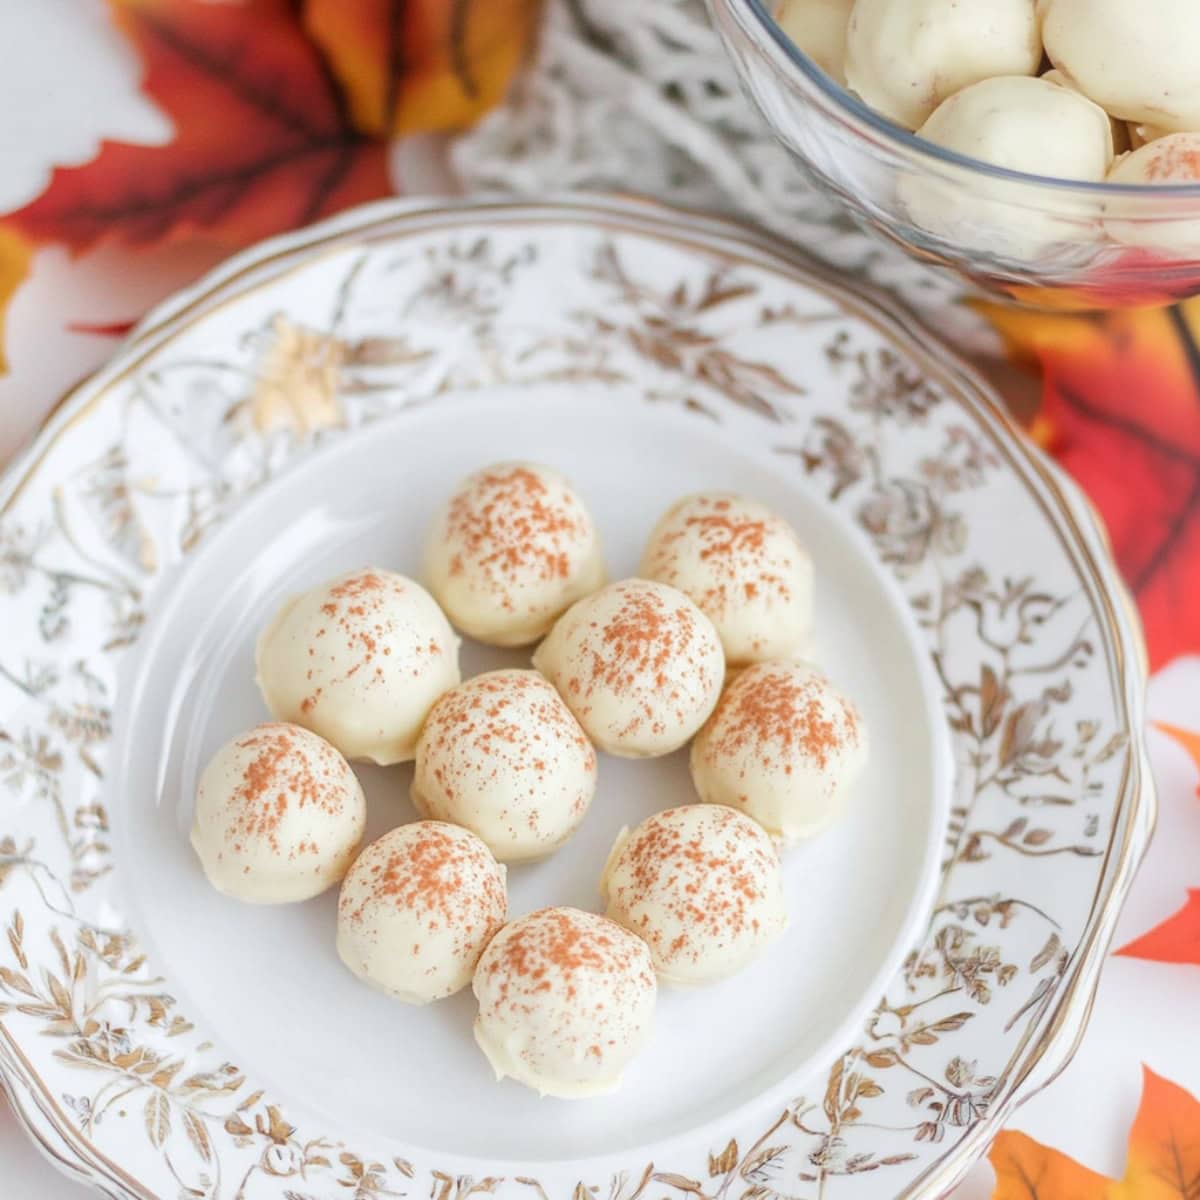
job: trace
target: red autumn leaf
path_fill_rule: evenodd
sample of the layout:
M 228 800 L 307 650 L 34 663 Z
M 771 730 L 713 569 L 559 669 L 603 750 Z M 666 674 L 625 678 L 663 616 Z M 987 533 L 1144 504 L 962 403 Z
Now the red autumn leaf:
M 532 43 L 542 5 L 540 0 L 303 0 L 304 26 L 324 52 L 345 89 L 352 117 L 361 130 L 381 135 L 452 129 L 471 123 L 502 98 L 514 73 Z
M 1142 936 L 1115 952 L 1119 955 L 1162 962 L 1200 964 L 1200 889 L 1189 889 L 1187 902 L 1178 912 Z
M 1111 536 L 1117 560 L 1138 601 L 1146 631 L 1153 670 L 1183 653 L 1200 650 L 1200 608 L 1193 600 L 1200 586 L 1200 352 L 1195 331 L 1200 327 L 1200 301 L 1170 309 L 1119 310 L 1097 316 L 1035 314 L 984 308 L 1017 356 L 1040 366 L 1044 382 L 1043 404 L 1033 430 L 1099 508 Z
M 3 222 L 32 243 L 63 243 L 77 252 L 109 238 L 133 247 L 202 232 L 232 244 L 244 244 L 389 192 L 384 146 L 354 129 L 337 83 L 287 7 L 280 3 L 217 4 L 194 0 L 108 0 L 114 21 L 140 54 L 144 67 L 143 89 L 174 122 L 174 137 L 166 146 L 139 146 L 105 142 L 96 158 L 81 167 L 56 169 L 47 191 Z
M 1122 1180 L 1111 1180 L 1082 1166 L 1073 1159 L 1018 1132 L 1001 1132 L 988 1155 L 998 1177 L 992 1200 L 1196 1200 L 1200 1193 L 1200 1104 L 1182 1088 L 1143 1067 L 1143 1090 L 1138 1112 L 1129 1137 L 1126 1167 Z

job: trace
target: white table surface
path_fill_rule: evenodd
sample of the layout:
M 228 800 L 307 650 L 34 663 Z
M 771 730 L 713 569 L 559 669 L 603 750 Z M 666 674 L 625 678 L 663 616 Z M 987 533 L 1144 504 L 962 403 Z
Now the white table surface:
M 0 211 L 11 210 L 42 190 L 52 164 L 84 162 L 104 137 L 152 143 L 170 135 L 169 123 L 137 93 L 137 62 L 110 28 L 99 0 L 0 0 L 0 183 Z M 1200 1044 L 1193 1015 L 1200 1010 L 1200 969 L 1110 958 L 1089 1028 L 1078 1056 L 1055 1084 L 1020 1110 L 1013 1125 L 1110 1175 L 1122 1172 L 1126 1134 L 1138 1103 L 1142 1062 L 1200 1095 Z M 149 304 L 221 257 L 215 247 L 200 245 L 138 257 L 137 271 L 121 272 L 122 253 L 107 248 L 73 261 L 59 249 L 41 251 L 7 318 L 11 373 L 0 380 L 0 464 L 19 446 L 62 392 L 105 359 L 113 344 L 110 339 L 66 330 L 68 322 L 98 324 L 138 317 Z M 1200 886 L 1200 813 L 1196 770 L 1182 749 L 1157 732 L 1151 734 L 1151 754 L 1163 804 L 1159 831 L 1118 929 L 1118 945 L 1144 932 L 1183 904 L 1188 886 Z M 59 1175 L 29 1142 L 0 1097 L 0 1199 L 5 1200 L 81 1200 L 91 1192 Z M 1154 677 L 1150 691 L 1150 716 L 1200 730 L 1200 657 L 1178 661 Z M 955 1200 L 983 1200 L 991 1194 L 991 1171 L 981 1164 L 955 1194 Z

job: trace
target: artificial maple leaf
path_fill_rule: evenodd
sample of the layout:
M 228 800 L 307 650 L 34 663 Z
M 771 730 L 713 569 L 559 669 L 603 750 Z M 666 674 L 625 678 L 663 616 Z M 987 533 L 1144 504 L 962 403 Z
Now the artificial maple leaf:
M 1100 315 L 1049 315 L 982 306 L 1017 357 L 1040 368 L 1043 375 L 1043 402 L 1032 431 L 1084 489 L 1100 511 L 1111 537 L 1117 560 L 1138 601 L 1145 626 L 1152 670 L 1183 653 L 1200 649 L 1200 607 L 1193 602 L 1200 584 L 1200 347 L 1200 300 L 1171 309 L 1117 310 Z
M 542 5 L 538 0 L 303 0 L 303 19 L 306 29 L 323 50 L 346 91 L 352 117 L 359 130 L 378 135 L 401 135 L 420 130 L 448 130 L 470 124 L 502 98 L 517 67 L 531 44 Z
M 138 246 L 203 231 L 231 244 L 243 244 L 389 192 L 384 146 L 363 136 L 350 122 L 339 88 L 301 27 L 283 6 L 210 4 L 194 0 L 108 0 L 114 20 L 140 54 L 144 67 L 143 89 L 174 122 L 174 137 L 163 147 L 105 142 L 96 158 L 81 167 L 56 170 L 47 191 L 5 220 L 5 225 L 34 243 L 59 242 L 78 252 L 107 238 Z
M 1125 1172 L 1122 1180 L 1111 1180 L 1086 1168 L 1069 1157 L 1018 1132 L 1003 1131 L 996 1139 L 988 1156 L 997 1174 L 993 1200 L 1200 1200 L 1200 1104 L 1185 1090 L 1143 1067 L 1143 1090 L 1139 1110 L 1130 1134 Z
M 0 227 L 0 374 L 7 370 L 7 361 L 3 351 L 4 343 L 4 317 L 9 300 L 28 274 L 31 252 L 29 245 L 20 235 Z
M 1129 1149 L 1124 1177 L 1111 1191 L 1112 1200 L 1200 1200 L 1200 1102 L 1182 1088 L 1143 1067 L 1143 1089 L 1141 1103 L 1129 1138 Z
M 1118 955 L 1162 962 L 1200 964 L 1200 889 L 1189 889 L 1187 902 L 1178 912 L 1143 935 L 1115 952 Z
M 1114 953 L 1118 955 L 1162 962 L 1200 964 L 1200 889 L 1191 889 L 1188 893 L 1188 900 L 1178 912 L 1143 935 Z M 1156 723 L 1156 727 L 1179 742 L 1189 753 L 1200 769 L 1200 735 L 1164 723 Z
M 1199 770 L 1200 768 L 1200 733 L 1191 732 L 1166 723 L 1156 722 L 1154 726 L 1174 739 L 1188 752 Z M 1200 785 L 1197 785 L 1197 795 L 1200 795 Z
M 1109 1178 L 1089 1170 L 1070 1158 L 1037 1142 L 1023 1133 L 1005 1130 L 996 1139 L 989 1154 L 989 1159 L 996 1173 L 996 1187 L 992 1200 L 1105 1200 L 1111 1185 Z

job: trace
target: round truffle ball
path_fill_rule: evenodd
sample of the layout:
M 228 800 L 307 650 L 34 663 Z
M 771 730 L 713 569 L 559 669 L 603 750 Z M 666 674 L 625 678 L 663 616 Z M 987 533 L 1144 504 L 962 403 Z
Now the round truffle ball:
M 724 654 L 714 625 L 684 593 L 666 585 L 636 578 L 614 583 L 575 604 L 557 623 L 534 655 L 534 664 L 554 685 L 591 740 L 603 750 L 626 757 L 649 757 L 667 754 L 682 746 L 707 718 L 719 697 L 724 671 Z
M 780 860 L 768 834 L 751 818 L 728 806 L 692 804 L 653 814 L 631 831 L 621 831 L 602 877 L 601 888 L 608 916 L 646 941 L 660 981 L 685 986 L 709 983 L 730 976 L 745 967 L 785 930 L 787 917 Z
M 716 627 L 728 665 L 735 666 L 767 659 L 801 657 L 807 651 L 813 623 L 813 567 L 811 557 L 788 522 L 760 503 L 731 493 L 711 492 L 686 497 L 670 507 L 653 530 L 643 557 L 640 575 L 677 588 L 689 596 Z
M 623 1071 L 649 1038 L 658 987 L 646 943 L 607 918 L 568 907 L 538 909 L 504 927 L 491 941 L 479 962 L 473 982 L 479 1009 L 474 1028 L 476 1040 L 499 1078 L 510 1077 L 546 1095 L 574 1098 L 610 1092 L 618 1088 Z
M 998 76 L 1035 75 L 1041 62 L 1042 50 L 1036 0 L 855 0 L 850 18 L 846 46 L 845 72 L 848 85 L 871 107 L 909 130 L 918 129 L 947 97 L 978 81 Z
M 776 21 L 797 46 L 838 83 L 845 83 L 844 65 L 847 31 L 854 0 L 783 0 L 776 14 Z
M 572 603 L 603 585 L 605 573 L 598 534 L 587 508 L 564 476 L 548 467 L 527 463 L 502 463 L 483 469 L 464 480 L 435 521 L 426 553 L 426 573 L 431 589 L 454 624 L 470 637 L 497 646 L 519 646 L 537 641 Z
M 265 722 L 230 740 L 218 750 L 199 777 L 190 838 L 210 882 L 223 894 L 254 903 L 277 903 L 305 900 L 321 893 L 343 878 L 360 845 L 365 828 L 366 806 L 361 786 L 343 756 L 325 740 L 296 725 Z
M 412 799 L 423 816 L 456 823 L 474 831 L 502 862 L 542 858 L 558 848 L 579 825 L 595 793 L 597 769 L 596 755 L 584 732 L 551 684 L 536 671 L 509 669 L 476 676 L 443 695 L 434 706 L 418 741 Z
M 1113 183 L 1159 186 L 1194 184 L 1200 182 L 1200 133 L 1173 133 L 1147 142 L 1121 159 L 1107 177 Z M 1121 197 L 1106 202 L 1106 231 L 1115 239 L 1124 243 L 1181 255 L 1200 256 L 1200 222 L 1195 215 L 1172 218 L 1164 216 L 1156 220 L 1121 220 L 1120 215 L 1127 204 Z M 1140 215 L 1140 203 L 1136 199 L 1128 204 L 1132 214 Z
M 1173 131 L 1200 130 L 1200 7 L 1192 0 L 1143 0 L 1139 4 L 1123 0 L 1041 0 L 1045 50 L 1056 68 L 1112 116 Z
M 343 962 L 355 975 L 377 989 L 409 1004 L 423 1004 L 451 995 L 467 985 L 485 947 L 507 918 L 506 872 L 478 837 L 466 829 L 438 821 L 420 821 L 397 827 L 367 846 L 348 873 L 340 891 L 337 918 L 337 950 Z
M 1123 154 L 1131 148 L 1131 140 L 1134 135 L 1134 129 L 1126 122 L 1110 116 L 1109 122 L 1113 140 L 1114 155 Z M 1054 67 L 1042 73 L 1038 78 L 1078 92 L 1080 90 L 1074 80 L 1070 79 Z
M 258 684 L 274 717 L 300 724 L 328 739 L 347 757 L 385 765 L 412 759 L 421 725 L 438 696 L 459 682 L 458 639 L 430 594 L 410 578 L 378 568 L 363 568 L 288 599 L 259 637 L 256 653 Z
M 768 663 L 747 668 L 730 683 L 713 715 L 692 745 L 691 774 L 697 791 L 704 802 L 734 807 L 754 818 L 771 836 L 788 845 L 821 832 L 833 822 L 865 765 L 867 754 L 866 727 L 857 710 L 821 673 L 808 664 Z
M 992 78 L 963 89 L 944 101 L 918 132 L 935 144 L 1010 171 L 1097 183 L 1105 177 L 1113 158 L 1112 126 L 1106 113 L 1082 94 L 1042 77 L 1009 76 Z M 956 182 L 925 173 L 902 176 L 898 190 L 914 223 L 955 243 L 1018 259 L 1032 258 L 1056 241 L 1076 241 L 1096 236 L 1099 211 L 1091 202 L 1065 199 L 1055 212 L 1042 205 L 1042 185 L 1017 179 L 984 179 L 968 191 Z

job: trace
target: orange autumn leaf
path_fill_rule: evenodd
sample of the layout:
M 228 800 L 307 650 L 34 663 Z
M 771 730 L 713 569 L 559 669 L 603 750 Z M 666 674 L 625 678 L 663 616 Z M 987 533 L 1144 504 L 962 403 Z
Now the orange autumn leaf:
M 1155 722 L 1155 727 L 1175 740 L 1188 752 L 1196 766 L 1200 770 L 1200 733 L 1188 731 L 1176 726 L 1161 722 Z M 1200 785 L 1198 785 L 1196 794 L 1200 795 Z
M 244 244 L 390 191 L 383 146 L 362 136 L 350 122 L 339 91 L 315 49 L 283 6 L 213 4 L 195 0 L 108 0 L 114 20 L 139 53 L 144 66 L 143 90 L 173 120 L 174 136 L 166 146 L 104 143 L 96 158 L 81 167 L 56 170 L 47 191 L 4 221 L 34 243 L 57 242 L 79 251 L 109 238 L 130 245 L 151 244 L 201 231 L 233 244 Z
M 1145 934 L 1115 952 L 1121 956 L 1171 963 L 1200 964 L 1200 889 L 1190 889 L 1186 903 L 1180 910 Z M 1156 727 L 1180 743 L 1200 769 L 1200 735 L 1168 724 L 1156 723 Z M 1200 796 L 1200 785 L 1196 792 Z
M 346 91 L 352 118 L 360 130 L 379 135 L 455 129 L 469 124 L 503 98 L 512 77 L 532 43 L 542 4 L 537 0 L 303 0 L 303 25 L 324 52 Z
M 1187 902 L 1178 912 L 1143 935 L 1115 952 L 1118 955 L 1162 962 L 1200 964 L 1200 889 L 1189 889 Z
M 1034 425 L 1035 435 L 1082 486 L 1101 513 L 1112 539 L 1117 560 L 1140 605 L 1153 670 L 1182 654 L 1200 649 L 1200 607 L 1193 602 L 1200 585 L 1200 346 L 1200 300 L 1171 309 L 1119 310 L 1100 315 L 1053 315 L 982 306 L 1018 360 L 1037 365 L 1043 373 L 1043 404 Z
M 1129 1149 L 1124 1178 L 1111 1191 L 1112 1200 L 1198 1200 L 1200 1196 L 1200 1103 L 1184 1089 L 1144 1068 L 1142 1101 L 1129 1138 Z
M 1090 1171 L 1067 1156 L 1044 1146 L 1020 1132 L 1004 1131 L 996 1139 L 989 1154 L 989 1159 L 996 1173 L 996 1187 L 992 1200 L 1105 1200 L 1112 1185 L 1107 1177 Z
M 1065 1155 L 1018 1132 L 1001 1132 L 988 1155 L 997 1175 L 993 1200 L 1200 1200 L 1200 1104 L 1186 1091 L 1143 1067 L 1143 1089 L 1140 1107 L 1129 1137 L 1126 1167 L 1122 1180 L 1111 1180 L 1086 1168 Z
M 9 300 L 28 274 L 32 248 L 18 233 L 0 227 L 0 374 L 7 370 L 7 360 L 3 350 L 5 325 L 4 318 Z

